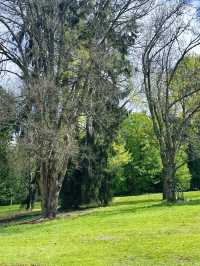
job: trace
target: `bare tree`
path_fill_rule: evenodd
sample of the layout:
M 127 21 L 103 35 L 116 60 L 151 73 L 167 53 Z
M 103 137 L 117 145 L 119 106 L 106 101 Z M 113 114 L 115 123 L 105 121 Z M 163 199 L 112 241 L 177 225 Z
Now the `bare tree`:
M 200 105 L 199 101 L 193 101 L 193 105 L 189 104 L 191 98 L 200 94 L 200 79 L 195 79 L 191 86 L 184 86 L 179 78 L 179 84 L 176 82 L 179 69 L 186 56 L 196 47 L 200 44 L 200 35 L 197 31 L 197 23 L 194 27 L 195 19 L 195 15 L 194 10 L 182 1 L 173 1 L 166 3 L 162 3 L 162 1 L 158 1 L 153 11 L 146 21 L 148 25 L 145 36 L 143 35 L 141 50 L 142 52 L 142 67 L 144 90 L 148 104 L 153 123 L 155 134 L 159 142 L 161 156 L 163 168 L 163 198 L 173 202 L 177 199 L 176 188 L 176 180 L 175 176 L 177 168 L 181 167 L 177 163 L 176 157 L 185 141 L 186 131 L 190 121 L 194 114 L 200 110 Z

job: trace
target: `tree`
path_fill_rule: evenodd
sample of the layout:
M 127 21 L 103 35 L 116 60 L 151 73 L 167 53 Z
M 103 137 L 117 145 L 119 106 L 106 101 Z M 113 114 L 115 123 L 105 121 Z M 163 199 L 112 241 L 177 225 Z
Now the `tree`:
M 8 147 L 9 137 L 8 132 L 4 130 L 0 132 L 0 189 L 1 195 L 0 202 L 3 203 L 7 201 L 8 196 L 9 192 L 7 188 L 7 184 L 6 184 L 9 177 L 9 168 L 7 156 L 7 151 Z
M 78 140 L 80 149 L 77 160 L 71 162 L 70 169 L 66 175 L 61 193 L 61 209 L 77 208 L 82 205 L 94 204 L 97 205 L 107 205 L 111 199 L 113 194 L 113 178 L 108 168 L 108 154 L 112 144 L 112 140 L 115 138 L 120 124 L 123 118 L 126 114 L 125 106 L 119 107 L 120 98 L 115 101 L 109 97 L 106 106 L 102 106 L 102 102 L 95 105 L 94 109 L 90 116 L 82 117 L 81 122 L 81 128 L 79 132 Z M 109 109 L 108 115 L 105 118 L 105 113 L 104 108 Z
M 23 80 L 24 84 L 21 103 L 22 107 L 21 131 L 24 136 L 24 144 L 31 153 L 40 164 L 40 187 L 42 198 L 42 210 L 45 217 L 55 217 L 58 204 L 58 198 L 69 161 L 76 149 L 74 139 L 77 121 L 82 113 L 86 111 L 97 98 L 96 95 L 102 96 L 106 90 L 110 93 L 101 99 L 105 104 L 108 97 L 117 97 L 116 88 L 121 87 L 126 83 L 123 74 L 116 78 L 115 68 L 109 67 L 110 57 L 119 56 L 119 51 L 126 52 L 128 48 L 133 46 L 136 35 L 134 31 L 136 20 L 148 12 L 152 1 L 143 0 L 139 1 L 114 1 L 110 0 L 92 1 L 73 1 L 45 0 L 41 1 L 23 0 L 16 1 L 10 0 L 0 0 L 0 25 L 3 30 L 0 40 L 0 52 L 3 71 L 11 72 L 8 68 L 4 68 L 4 63 L 10 61 L 16 65 L 21 70 L 14 73 Z
M 16 123 L 16 116 L 15 112 L 16 108 L 15 96 L 8 92 L 0 86 L 0 131 L 7 131 L 7 134 L 8 132 L 10 136 L 10 131 L 12 131 L 13 130 Z
M 151 20 L 142 49 L 142 68 L 144 89 L 152 120 L 155 134 L 159 142 L 160 152 L 163 169 L 163 198 L 169 201 L 175 201 L 177 197 L 176 192 L 176 180 L 175 175 L 177 170 L 183 164 L 177 165 L 177 155 L 186 139 L 186 132 L 190 120 L 196 112 L 200 111 L 200 106 L 198 101 L 193 101 L 192 106 L 190 103 L 192 96 L 199 94 L 199 79 L 197 73 L 199 66 L 198 60 L 194 62 L 193 66 L 187 74 L 188 67 L 187 62 L 183 60 L 189 52 L 200 43 L 200 34 L 193 28 L 195 17 L 193 11 L 182 1 L 175 1 L 173 2 L 164 3 L 160 2 L 155 8 L 151 16 Z M 191 36 L 186 39 L 186 35 Z
M 118 193 L 137 194 L 148 192 L 153 192 L 155 184 L 161 183 L 160 177 L 161 173 L 161 163 L 157 140 L 154 134 L 152 123 L 151 119 L 144 113 L 131 113 L 122 123 L 119 130 L 118 137 L 113 144 L 114 152 L 110 154 L 110 169 L 116 177 L 116 182 L 118 186 Z
M 1 204 L 10 203 L 14 200 L 14 193 L 16 186 L 16 182 L 14 182 L 14 178 L 11 174 L 11 169 L 9 161 L 10 147 L 15 127 L 16 118 L 15 115 L 15 99 L 13 95 L 8 93 L 6 90 L 1 87 L 0 88 L 0 200 Z
M 188 158 L 188 167 L 190 171 L 192 177 L 191 180 L 190 188 L 193 190 L 199 189 L 200 187 L 200 162 L 199 153 L 200 145 L 199 138 L 200 134 L 199 121 L 199 115 L 196 116 L 196 117 L 192 119 L 190 126 L 190 131 L 189 129 L 188 135 L 189 141 L 187 150 Z

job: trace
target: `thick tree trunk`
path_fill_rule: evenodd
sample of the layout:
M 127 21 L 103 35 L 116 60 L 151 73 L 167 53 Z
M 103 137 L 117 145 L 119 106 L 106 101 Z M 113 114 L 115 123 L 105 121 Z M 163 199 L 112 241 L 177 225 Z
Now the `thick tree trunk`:
M 42 200 L 42 205 L 41 203 L 43 216 L 45 218 L 55 218 L 57 213 L 58 201 L 59 196 L 60 188 L 58 181 L 58 175 L 56 175 L 56 173 L 47 169 L 47 165 L 46 163 L 42 163 L 41 170 L 40 185 Z
M 57 213 L 58 201 L 59 192 L 56 185 L 52 183 L 55 183 L 53 182 L 50 183 L 52 184 L 47 187 L 43 187 L 42 200 L 42 209 L 43 217 L 46 218 L 55 218 Z
M 166 200 L 168 201 L 166 202 L 175 202 L 176 200 L 176 191 L 175 186 L 176 188 L 175 173 L 175 167 L 173 163 L 172 163 L 164 166 L 163 171 L 163 199 Z

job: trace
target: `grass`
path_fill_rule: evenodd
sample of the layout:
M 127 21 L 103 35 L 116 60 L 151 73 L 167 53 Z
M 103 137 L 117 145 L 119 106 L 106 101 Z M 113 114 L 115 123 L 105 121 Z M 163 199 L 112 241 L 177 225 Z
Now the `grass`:
M 30 265 L 41 266 L 45 265 L 50 266 L 88 266 L 125 266 L 130 265 L 151 266 L 200 265 L 200 192 L 190 192 L 186 194 L 187 201 L 184 203 L 179 203 L 175 205 L 169 205 L 162 203 L 160 194 L 128 197 L 115 198 L 111 206 L 97 209 L 93 212 L 84 216 L 67 218 L 65 217 L 59 219 L 38 224 L 0 226 L 0 265 L 5 266 Z M 0 207 L 0 216 L 9 214 L 13 211 L 17 211 L 16 206 L 11 207 Z
M 18 205 L 4 206 L 0 206 L 0 226 L 8 224 L 12 224 L 29 222 L 33 220 L 33 219 L 37 219 L 37 217 L 41 217 L 41 211 L 40 204 L 38 203 L 36 203 L 33 211 L 27 211 L 23 208 L 19 208 L 21 207 Z
M 0 206 L 0 219 L 5 217 L 19 213 L 19 206 L 17 205 L 13 205 L 11 206 Z

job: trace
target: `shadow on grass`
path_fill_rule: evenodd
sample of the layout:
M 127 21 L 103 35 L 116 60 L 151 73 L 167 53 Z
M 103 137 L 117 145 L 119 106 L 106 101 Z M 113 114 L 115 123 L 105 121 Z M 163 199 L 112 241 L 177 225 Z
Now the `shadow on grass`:
M 151 210 L 161 208 L 172 208 L 180 206 L 186 206 L 199 205 L 200 207 L 200 198 L 198 199 L 194 199 L 176 202 L 177 203 L 168 203 L 164 201 L 155 200 L 151 200 L 131 201 L 125 202 L 127 203 L 122 202 L 116 205 L 114 204 L 112 204 L 113 207 L 118 206 L 118 207 L 126 205 L 127 207 L 121 209 L 113 208 L 109 210 L 105 209 L 105 211 L 93 214 L 99 217 L 103 217 L 124 214 L 128 214 L 135 213 L 142 210 L 143 211 Z M 147 204 L 151 202 L 154 204 Z M 145 205 L 143 204 L 148 203 Z M 141 205 L 139 204 L 140 202 L 141 204 Z
M 142 200 L 132 200 L 126 201 L 112 202 L 110 206 L 114 206 L 112 207 L 117 206 L 131 205 L 138 204 L 146 203 L 155 202 L 159 202 L 159 199 L 146 199 Z
M 130 205 L 125 208 L 121 209 L 116 208 L 116 209 L 104 210 L 106 211 L 98 212 L 94 213 L 95 216 L 104 218 L 116 215 L 126 214 L 130 214 L 135 213 L 141 210 L 146 210 L 155 207 L 161 207 L 161 205 L 162 204 L 158 203 L 156 204 L 141 206 L 138 204 Z
M 200 205 L 200 198 L 196 199 L 187 199 L 183 201 L 177 202 L 173 204 L 163 203 L 163 205 L 167 206 L 171 206 L 171 207 L 175 206 L 194 205 Z
M 0 218 L 0 226 L 7 226 L 17 224 L 21 224 L 36 221 L 36 220 L 41 218 L 41 212 L 39 211 L 34 211 L 32 212 L 29 211 L 25 212 L 12 215 L 6 216 L 8 217 Z
M 152 210 L 158 208 L 171 208 L 179 206 L 185 206 L 200 205 L 200 198 L 187 200 L 174 203 L 168 203 L 164 201 L 162 201 L 158 199 L 153 199 L 149 198 L 151 199 L 133 200 L 117 202 L 113 202 L 110 206 L 101 211 L 96 211 L 89 213 L 87 213 L 87 209 L 94 209 L 93 207 L 89 208 L 82 208 L 81 209 L 83 213 L 85 211 L 87 215 L 91 214 L 99 218 L 104 218 L 117 215 L 124 214 L 130 214 L 135 213 L 139 211 L 145 211 Z M 22 213 L 16 214 L 12 216 L 8 216 L 4 218 L 0 218 L 0 226 L 6 227 L 9 226 L 23 224 L 29 224 L 33 223 L 41 218 L 41 213 L 40 211 L 36 211 L 30 212 L 27 211 Z M 59 214 L 63 214 L 62 213 L 66 214 L 66 218 L 71 216 L 67 216 L 67 211 L 65 212 L 59 212 Z M 76 211 L 71 211 L 71 213 L 76 213 Z

